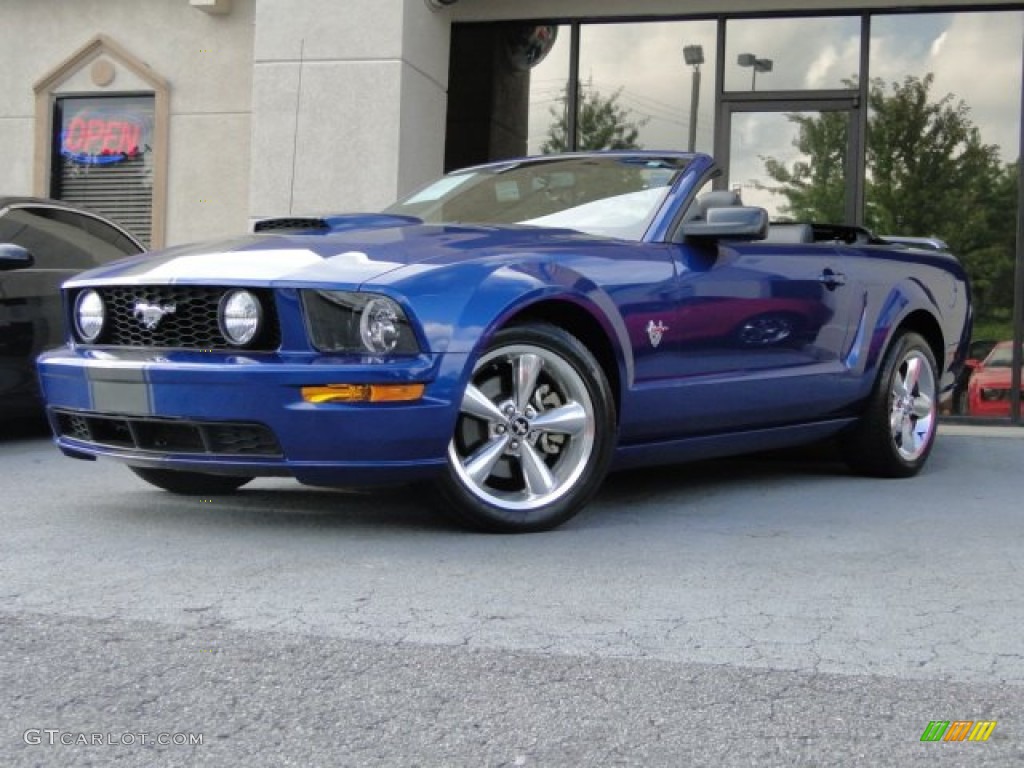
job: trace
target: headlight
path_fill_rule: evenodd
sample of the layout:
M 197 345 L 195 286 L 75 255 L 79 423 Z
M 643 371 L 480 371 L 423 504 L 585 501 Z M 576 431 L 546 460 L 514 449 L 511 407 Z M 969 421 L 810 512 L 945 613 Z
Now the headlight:
M 371 293 L 309 290 L 303 292 L 303 301 L 311 343 L 319 351 L 377 355 L 396 354 L 417 354 L 419 347 L 407 316 L 398 302 L 386 296 Z
M 86 343 L 94 343 L 102 333 L 105 320 L 106 312 L 102 298 L 97 291 L 90 289 L 80 293 L 75 302 L 74 322 L 79 339 Z
M 391 353 L 397 345 L 401 335 L 402 309 L 392 300 L 385 297 L 380 297 L 369 300 L 363 309 L 360 318 L 360 338 L 365 348 L 369 351 L 379 354 Z
M 980 398 L 984 401 L 999 401 L 1009 399 L 1009 390 L 992 388 L 980 388 Z
M 259 333 L 263 315 L 262 308 L 258 298 L 251 292 L 239 289 L 228 292 L 221 300 L 219 308 L 219 323 L 222 334 L 229 343 L 236 346 L 244 346 L 250 343 Z

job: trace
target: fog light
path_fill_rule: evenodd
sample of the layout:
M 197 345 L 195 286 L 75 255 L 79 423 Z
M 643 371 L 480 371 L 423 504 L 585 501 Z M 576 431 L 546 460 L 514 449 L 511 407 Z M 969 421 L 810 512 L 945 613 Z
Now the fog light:
M 1009 390 L 990 388 L 982 388 L 980 391 L 980 396 L 983 401 L 999 401 L 1009 399 Z
M 105 307 L 101 297 L 97 291 L 91 289 L 82 292 L 77 298 L 75 304 L 75 327 L 82 342 L 91 343 L 97 340 L 102 333 L 105 320 Z
M 219 318 L 221 331 L 228 342 L 235 346 L 244 346 L 248 344 L 255 338 L 259 331 L 262 318 L 262 307 L 257 297 L 249 291 L 243 290 L 235 290 L 226 294 L 221 301 Z

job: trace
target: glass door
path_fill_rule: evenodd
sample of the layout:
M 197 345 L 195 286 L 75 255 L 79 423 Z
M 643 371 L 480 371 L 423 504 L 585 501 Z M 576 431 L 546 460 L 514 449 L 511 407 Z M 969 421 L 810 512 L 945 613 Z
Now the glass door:
M 747 100 L 723 101 L 716 154 L 725 172 L 718 185 L 739 192 L 745 204 L 765 207 L 772 220 L 809 221 L 824 223 L 855 224 L 861 221 L 861 189 L 858 159 L 861 155 L 857 99 L 849 97 L 835 100 Z

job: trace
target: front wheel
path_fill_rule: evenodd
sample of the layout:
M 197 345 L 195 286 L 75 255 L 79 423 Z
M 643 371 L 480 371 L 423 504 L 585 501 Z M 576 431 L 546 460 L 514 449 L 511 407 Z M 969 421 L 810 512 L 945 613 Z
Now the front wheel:
M 530 532 L 550 529 L 568 520 L 592 497 L 605 477 L 615 441 L 615 413 L 611 391 L 603 370 L 591 354 L 576 338 L 557 327 L 538 324 L 512 327 L 500 331 L 476 363 L 461 402 L 460 411 L 448 451 L 448 468 L 438 485 L 446 510 L 473 527 L 499 532 Z
M 181 495 L 217 495 L 231 493 L 250 481 L 252 477 L 219 475 L 185 471 L 138 467 L 129 467 L 131 471 L 148 483 L 164 490 Z
M 860 421 L 842 440 L 842 448 L 848 464 L 857 471 L 875 477 L 908 477 L 918 473 L 925 463 L 933 447 L 937 425 L 938 393 L 938 375 L 934 356 L 927 342 L 919 334 L 906 332 L 895 339 L 885 357 L 876 383 Z

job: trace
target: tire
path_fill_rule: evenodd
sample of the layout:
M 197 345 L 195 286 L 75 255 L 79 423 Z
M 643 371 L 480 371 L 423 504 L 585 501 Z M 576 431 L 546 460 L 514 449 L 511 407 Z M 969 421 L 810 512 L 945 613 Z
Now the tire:
M 873 391 L 867 402 L 864 414 L 856 426 L 842 437 L 841 444 L 846 461 L 856 472 L 875 477 L 896 478 L 909 477 L 918 473 L 926 462 L 934 444 L 938 414 L 938 375 L 934 356 L 927 342 L 918 333 L 906 332 L 895 338 L 885 357 Z
M 548 324 L 514 326 L 500 331 L 475 364 L 448 449 L 448 467 L 437 486 L 446 513 L 472 528 L 494 532 L 522 533 L 549 530 L 574 516 L 598 490 L 607 472 L 616 438 L 616 418 L 611 390 L 603 370 L 586 347 L 564 330 Z
M 137 467 L 128 467 L 140 478 L 152 485 L 175 494 L 192 496 L 199 495 L 219 495 L 232 493 L 254 478 L 239 476 L 219 475 L 185 471 Z

